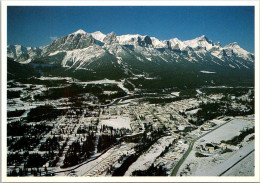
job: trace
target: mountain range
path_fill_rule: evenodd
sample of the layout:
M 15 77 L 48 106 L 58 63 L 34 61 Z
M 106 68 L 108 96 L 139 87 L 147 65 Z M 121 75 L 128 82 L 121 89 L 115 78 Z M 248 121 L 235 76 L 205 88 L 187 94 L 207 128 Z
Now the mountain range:
M 99 31 L 92 33 L 88 33 L 80 29 L 77 31 L 55 40 L 49 45 L 38 48 L 28 47 L 24 47 L 20 45 L 8 45 L 7 50 L 7 55 L 10 60 L 23 64 L 32 65 L 34 68 L 45 67 L 41 70 L 46 74 L 57 75 L 73 75 L 81 79 L 86 80 L 108 78 L 115 79 L 132 78 L 141 76 L 145 78 L 154 78 L 189 77 L 188 75 L 195 77 L 203 76 L 207 73 L 206 79 L 210 74 L 208 73 L 215 73 L 214 77 L 220 81 L 224 79 L 234 79 L 253 78 L 254 68 L 254 55 L 240 47 L 236 42 L 225 46 L 221 46 L 220 42 L 214 43 L 205 36 L 203 36 L 190 40 L 182 41 L 177 38 L 162 41 L 154 37 L 150 37 L 146 35 L 132 34 L 118 36 L 113 32 L 108 34 L 104 34 Z

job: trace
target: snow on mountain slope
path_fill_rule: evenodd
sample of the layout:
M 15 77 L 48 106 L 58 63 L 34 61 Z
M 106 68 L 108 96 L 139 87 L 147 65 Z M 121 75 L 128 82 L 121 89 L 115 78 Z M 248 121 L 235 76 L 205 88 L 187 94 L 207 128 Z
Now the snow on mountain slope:
M 174 38 L 169 40 L 169 44 L 171 49 L 178 49 L 183 50 L 188 46 L 186 44 L 177 38 Z
M 8 45 L 7 50 L 7 56 L 11 58 L 16 58 L 22 55 L 23 54 L 27 54 L 28 52 L 28 50 L 26 49 L 27 48 L 20 45 Z
M 92 37 L 99 41 L 103 42 L 103 41 L 106 36 L 106 35 L 99 31 L 97 31 L 92 33 L 91 32 Z
M 126 35 L 117 36 L 117 40 L 119 41 L 119 44 L 126 45 L 135 45 L 137 42 L 139 37 L 141 38 L 145 37 L 138 34 L 134 35 L 132 34 L 128 34 Z
M 223 61 L 224 61 L 223 58 L 224 54 L 224 50 L 220 50 L 222 51 L 212 51 L 211 54 L 216 57 Z
M 103 42 L 107 44 L 118 43 L 118 42 L 115 32 L 112 32 L 108 34 L 104 37 Z
M 151 37 L 153 47 L 156 48 L 168 48 L 168 46 L 167 41 L 162 41 L 154 37 Z
M 152 45 L 152 39 L 148 36 L 143 36 L 138 34 L 134 35 L 129 34 L 127 35 L 117 36 L 117 41 L 118 39 L 119 44 L 125 45 L 142 46 L 147 47 L 151 47 Z
M 87 34 L 84 30 L 80 29 L 75 32 L 71 34 L 77 35 L 75 34 Z
M 239 57 L 241 57 L 249 60 L 253 62 L 254 61 L 254 57 L 253 54 L 252 54 L 249 52 L 240 47 L 237 42 L 233 42 L 235 43 L 232 43 L 224 47 L 224 51 L 225 49 L 227 53 L 230 57 L 231 56 L 234 54 L 238 56 Z
M 47 55 L 58 50 L 67 50 L 82 49 L 95 44 L 96 42 L 92 35 L 80 29 L 80 30 L 77 31 L 73 33 L 63 37 L 59 39 L 54 40 L 51 44 L 43 48 L 43 55 Z
M 99 46 L 95 46 L 97 45 L 93 46 L 90 46 L 86 48 L 67 51 L 65 56 L 62 61 L 61 64 L 63 67 L 71 67 L 76 66 L 76 70 L 82 67 L 84 67 L 102 56 L 103 55 L 104 55 L 106 51 Z
M 41 53 L 41 49 L 32 47 L 27 47 L 27 48 L 23 46 L 19 45 L 8 45 L 7 48 L 7 55 L 8 57 L 13 59 L 21 63 L 30 63 L 31 59 L 32 59 L 39 56 Z
M 206 50 L 209 50 L 215 45 L 211 42 L 213 41 L 208 40 L 208 39 L 205 35 L 201 35 L 203 36 L 190 40 L 184 41 L 184 44 L 191 47 L 191 48 L 195 48 L 200 47 L 206 48 Z
M 42 50 L 40 48 L 34 47 L 27 47 L 27 50 L 30 58 L 32 59 L 38 57 L 41 53 Z
M 110 53 L 115 56 L 121 56 L 119 55 L 123 56 L 126 56 L 126 54 L 129 54 L 130 50 L 129 50 L 125 47 L 117 43 L 113 44 L 109 44 L 104 46 L 106 47 L 103 47 Z
M 28 63 L 40 57 L 41 62 L 51 63 L 61 63 L 61 66 L 73 68 L 77 69 L 82 68 L 86 68 L 90 63 L 97 62 L 104 62 L 101 60 L 107 60 L 107 63 L 115 64 L 115 60 L 123 68 L 131 70 L 132 66 L 142 68 L 147 66 L 142 64 L 154 64 L 175 63 L 182 64 L 190 62 L 194 64 L 197 63 L 201 66 L 212 65 L 229 67 L 230 68 L 252 68 L 254 64 L 254 55 L 241 48 L 236 42 L 223 47 L 218 43 L 215 44 L 204 35 L 200 37 L 190 40 L 182 41 L 177 38 L 175 38 L 168 40 L 160 40 L 155 37 L 151 37 L 144 35 L 134 34 L 130 34 L 118 36 L 113 32 L 106 35 L 99 31 L 88 33 L 81 29 L 80 30 L 55 40 L 49 45 L 39 48 L 24 47 L 19 45 L 9 45 L 7 53 L 9 57 L 21 63 Z M 101 67 L 103 63 L 94 63 L 94 65 Z M 55 56 L 55 62 L 52 60 Z M 62 52 L 62 54 L 57 55 L 57 54 Z

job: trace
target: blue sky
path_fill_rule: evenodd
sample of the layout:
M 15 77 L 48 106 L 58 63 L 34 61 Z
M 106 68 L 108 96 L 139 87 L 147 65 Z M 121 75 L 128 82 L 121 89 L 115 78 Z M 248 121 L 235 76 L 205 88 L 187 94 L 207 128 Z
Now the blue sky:
M 120 6 L 98 7 L 84 7 L 80 6 L 68 7 L 51 6 L 32 7 L 27 6 L 19 7 L 9 6 L 7 14 L 7 38 L 8 44 L 20 44 L 26 46 L 41 46 L 49 44 L 56 38 L 62 37 L 79 29 L 82 29 L 90 33 L 94 32 L 98 30 L 106 34 L 114 31 L 117 35 L 130 34 L 139 34 L 152 36 L 162 40 L 167 40 L 176 37 L 183 41 L 195 38 L 204 35 L 214 42 L 218 41 L 224 46 L 235 41 L 243 48 L 254 53 L 254 7 L 244 6 L 214 6 L 210 7 L 206 6 L 161 6 L 149 7 L 145 6 L 139 7 L 130 6 L 124 7 Z

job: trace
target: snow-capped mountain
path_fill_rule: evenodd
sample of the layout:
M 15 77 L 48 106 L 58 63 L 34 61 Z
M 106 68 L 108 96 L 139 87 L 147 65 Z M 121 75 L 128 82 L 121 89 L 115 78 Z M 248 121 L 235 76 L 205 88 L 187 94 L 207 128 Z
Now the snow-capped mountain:
M 107 34 L 97 31 L 93 33 L 88 33 L 81 29 L 77 31 L 55 40 L 49 45 L 39 48 L 28 48 L 18 45 L 8 45 L 8 57 L 13 59 L 18 62 L 25 63 L 44 63 L 58 66 L 75 71 L 81 70 L 96 72 L 106 67 L 122 73 L 135 75 L 135 73 L 149 73 L 156 72 L 162 68 L 176 68 L 183 64 L 187 68 L 192 68 L 209 69 L 212 71 L 223 69 L 246 69 L 253 70 L 254 66 L 254 54 L 248 52 L 242 48 L 235 42 L 223 47 L 218 43 L 213 43 L 205 35 L 191 40 L 182 41 L 177 38 L 166 40 L 160 40 L 154 37 L 150 37 L 146 35 L 125 35 L 117 36 L 114 32 Z
M 92 37 L 96 39 L 97 40 L 102 42 L 106 36 L 106 35 L 99 31 L 95 31 L 97 32 L 91 33 Z
M 96 40 L 92 37 L 92 35 L 80 29 L 80 30 L 77 31 L 61 38 L 59 39 L 54 40 L 50 45 L 44 47 L 42 55 L 45 56 L 57 51 L 67 51 L 77 49 L 83 49 L 95 44 L 96 44 Z
M 228 45 L 223 48 L 227 54 L 228 56 L 232 56 L 235 55 L 242 58 L 249 60 L 251 60 L 253 63 L 254 59 L 254 55 L 240 47 L 237 42 L 233 42 L 235 43 L 232 43 Z
M 201 35 L 203 36 L 194 39 L 185 41 L 183 42 L 185 46 L 186 45 L 194 49 L 199 48 L 199 47 L 203 48 L 208 51 L 214 46 L 213 42 L 209 40 L 208 39 L 205 35 Z
M 43 51 L 39 48 L 30 47 L 26 47 L 19 45 L 8 45 L 7 50 L 7 55 L 9 58 L 13 58 L 16 61 L 22 63 L 27 63 L 31 62 L 31 60 L 40 56 L 41 56 L 41 51 Z

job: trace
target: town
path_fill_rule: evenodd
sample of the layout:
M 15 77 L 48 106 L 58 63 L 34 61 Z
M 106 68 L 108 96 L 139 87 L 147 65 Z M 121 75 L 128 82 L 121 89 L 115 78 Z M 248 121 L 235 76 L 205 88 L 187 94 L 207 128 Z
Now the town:
M 80 82 L 71 78 L 39 77 L 41 78 L 31 78 L 26 81 L 8 81 L 7 122 L 7 144 L 8 148 L 7 161 L 7 176 L 14 176 L 161 176 L 174 176 L 207 175 L 207 169 L 211 167 L 218 170 L 210 173 L 210 175 L 236 175 L 239 168 L 235 166 L 230 170 L 234 163 L 239 162 L 243 157 L 250 158 L 250 162 L 254 162 L 254 156 L 251 155 L 254 150 L 254 87 L 229 87 L 221 86 L 182 90 L 170 89 L 157 93 L 144 91 L 136 88 L 132 89 L 126 85 L 130 81 L 118 81 L 106 80 L 94 82 Z M 244 175 L 254 174 L 253 168 Z M 224 164 L 228 159 L 232 162 Z

